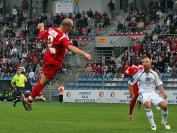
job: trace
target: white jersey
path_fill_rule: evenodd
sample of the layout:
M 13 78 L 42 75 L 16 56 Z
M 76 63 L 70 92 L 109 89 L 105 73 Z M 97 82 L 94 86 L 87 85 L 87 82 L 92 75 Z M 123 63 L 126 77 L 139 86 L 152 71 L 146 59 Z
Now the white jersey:
M 139 88 L 139 94 L 141 94 L 145 92 L 151 93 L 156 92 L 156 87 L 162 85 L 163 83 L 156 72 L 151 69 L 150 68 L 150 72 L 149 73 L 145 73 L 145 71 L 143 70 L 138 71 L 129 81 L 128 83 L 131 85 L 133 85 L 137 82 L 138 82 Z

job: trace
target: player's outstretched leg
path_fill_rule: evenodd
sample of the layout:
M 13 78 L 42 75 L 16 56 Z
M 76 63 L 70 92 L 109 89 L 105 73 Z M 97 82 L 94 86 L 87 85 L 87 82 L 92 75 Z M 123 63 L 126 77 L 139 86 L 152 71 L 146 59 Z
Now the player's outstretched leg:
M 151 124 L 151 130 L 155 131 L 156 129 L 156 125 L 154 121 L 154 118 L 153 113 L 151 109 L 152 108 L 145 108 L 146 114 L 150 124 Z
M 135 102 L 134 101 L 130 101 L 130 106 L 128 118 L 131 120 L 133 119 L 133 111 L 135 104 Z
M 46 98 L 42 95 L 41 91 L 35 98 L 35 100 L 44 101 L 46 101 Z
M 162 118 L 161 123 L 163 126 L 164 124 L 165 129 L 168 129 L 166 130 L 170 129 L 171 129 L 171 128 L 167 121 L 168 115 L 168 110 L 167 103 L 164 101 L 163 101 L 159 103 L 159 108 L 160 106 L 162 110 L 161 111 Z
M 134 106 L 135 106 L 138 95 L 134 94 L 136 95 L 134 100 L 131 100 L 130 102 L 130 106 L 128 118 L 131 120 L 133 120 L 133 114 Z

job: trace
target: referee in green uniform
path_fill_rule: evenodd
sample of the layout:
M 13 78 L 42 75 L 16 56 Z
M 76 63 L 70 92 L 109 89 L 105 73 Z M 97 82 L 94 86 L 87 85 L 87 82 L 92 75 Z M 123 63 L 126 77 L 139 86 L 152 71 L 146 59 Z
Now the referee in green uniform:
M 24 93 L 25 90 L 24 90 L 26 82 L 27 82 L 27 79 L 25 75 L 21 74 L 21 69 L 22 68 L 18 67 L 15 75 L 12 79 L 11 82 L 11 84 L 15 91 L 14 94 L 13 106 L 15 107 L 17 102 L 20 102 L 20 97 L 22 93 Z

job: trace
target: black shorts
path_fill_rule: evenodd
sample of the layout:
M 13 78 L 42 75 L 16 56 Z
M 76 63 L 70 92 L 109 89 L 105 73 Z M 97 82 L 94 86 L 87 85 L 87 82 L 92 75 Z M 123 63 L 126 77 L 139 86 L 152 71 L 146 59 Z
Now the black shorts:
M 25 93 L 24 87 L 16 87 L 16 91 L 14 92 L 16 92 L 16 96 L 21 96 L 22 92 L 24 95 L 24 91 Z

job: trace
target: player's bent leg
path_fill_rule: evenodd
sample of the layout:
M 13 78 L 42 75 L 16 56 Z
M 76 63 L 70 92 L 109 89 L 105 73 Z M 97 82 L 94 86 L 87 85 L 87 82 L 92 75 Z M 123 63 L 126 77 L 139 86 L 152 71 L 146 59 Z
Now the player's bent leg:
M 138 97 L 138 93 L 134 92 L 135 98 L 135 99 L 130 101 L 130 106 L 129 104 L 130 107 L 128 117 L 130 120 L 133 120 L 133 113 L 134 107 L 136 103 Z M 130 97 L 131 97 L 131 96 L 130 95 Z
M 137 100 L 133 101 L 130 101 L 130 107 L 128 117 L 131 121 L 133 118 L 133 112 L 136 101 Z
M 168 110 L 167 103 L 164 101 L 161 102 L 157 105 L 162 109 L 161 112 L 162 117 L 161 124 L 164 125 L 165 129 L 171 129 L 171 128 L 167 121 L 168 115 Z
M 41 93 L 39 96 L 38 94 L 35 98 L 35 100 L 44 101 L 46 101 L 46 99 Z
M 40 94 L 40 93 L 44 87 L 50 80 L 49 81 L 43 73 L 41 79 L 37 84 L 36 84 L 32 90 L 31 94 L 30 95 L 33 99 L 31 100 L 34 100 L 35 97 Z
M 156 130 L 156 125 L 154 121 L 154 118 L 153 113 L 151 107 L 152 109 L 152 105 L 150 101 L 146 101 L 144 104 L 145 109 L 148 120 L 151 125 L 151 130 Z
M 167 110 L 167 103 L 165 101 L 161 101 L 158 105 L 162 110 Z
M 32 90 L 32 91 L 29 97 L 28 97 L 31 102 L 33 102 L 35 97 L 40 94 L 40 93 L 44 87 L 50 80 L 46 78 L 47 77 L 43 74 L 40 81 L 36 84 Z

